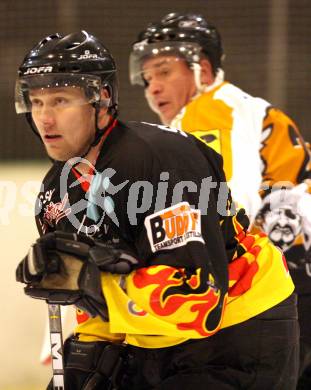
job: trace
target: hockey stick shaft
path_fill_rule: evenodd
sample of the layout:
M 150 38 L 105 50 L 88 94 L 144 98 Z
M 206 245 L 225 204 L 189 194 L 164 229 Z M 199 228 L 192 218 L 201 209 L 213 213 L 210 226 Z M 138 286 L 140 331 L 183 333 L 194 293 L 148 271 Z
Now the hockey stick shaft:
M 65 390 L 64 383 L 64 373 L 63 350 L 62 323 L 61 320 L 61 312 L 60 305 L 48 303 L 49 323 L 50 336 L 51 348 L 52 365 L 53 373 L 53 390 Z

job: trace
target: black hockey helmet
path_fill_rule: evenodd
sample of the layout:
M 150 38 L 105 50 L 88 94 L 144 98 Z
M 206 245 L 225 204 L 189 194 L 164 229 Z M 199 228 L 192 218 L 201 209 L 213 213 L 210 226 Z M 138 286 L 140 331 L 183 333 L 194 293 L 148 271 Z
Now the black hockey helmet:
M 16 84 L 15 103 L 17 113 L 24 113 L 31 112 L 31 107 L 29 99 L 29 90 L 35 88 L 53 88 L 61 86 L 73 86 L 83 88 L 88 101 L 99 107 L 105 103 L 108 107 L 110 112 L 115 116 L 117 112 L 118 98 L 118 92 L 115 61 L 107 49 L 98 39 L 85 31 L 81 31 L 63 37 L 59 34 L 50 35 L 38 43 L 25 57 L 18 71 L 18 76 Z M 106 88 L 109 92 L 110 98 L 108 102 L 102 102 L 100 93 L 102 88 Z
M 198 63 L 203 53 L 207 56 L 212 66 L 214 75 L 217 71 L 222 66 L 223 52 L 221 37 L 215 26 L 209 23 L 202 15 L 189 13 L 189 14 L 170 13 L 162 18 L 160 22 L 149 24 L 146 29 L 139 34 L 137 41 L 133 44 L 133 48 L 130 57 L 130 79 L 132 84 L 144 84 L 141 75 L 141 66 L 144 59 L 154 56 L 160 55 L 167 55 L 173 53 L 186 59 L 189 64 L 194 63 Z

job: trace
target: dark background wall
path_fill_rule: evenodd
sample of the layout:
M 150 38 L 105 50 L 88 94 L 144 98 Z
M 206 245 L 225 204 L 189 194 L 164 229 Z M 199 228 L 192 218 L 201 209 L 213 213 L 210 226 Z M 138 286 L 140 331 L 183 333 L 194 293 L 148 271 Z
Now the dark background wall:
M 155 1 L 141 0 L 20 0 L 14 1 L 0 0 L 0 119 L 0 160 L 43 159 L 40 143 L 34 139 L 27 126 L 23 117 L 15 115 L 14 106 L 14 86 L 17 68 L 26 52 L 40 39 L 54 32 L 69 33 L 77 30 L 84 29 L 100 37 L 113 53 L 119 68 L 121 118 L 131 120 L 141 120 L 157 122 L 157 117 L 150 112 L 145 103 L 142 90 L 138 87 L 130 87 L 128 80 L 128 58 L 131 43 L 135 40 L 137 33 L 145 27 L 148 22 L 157 20 L 165 14 L 174 11 L 189 11 L 202 13 L 217 26 L 222 34 L 226 56 L 225 69 L 227 78 L 250 93 L 267 99 L 287 112 L 297 123 L 306 139 L 311 142 L 311 0 L 159 0 Z

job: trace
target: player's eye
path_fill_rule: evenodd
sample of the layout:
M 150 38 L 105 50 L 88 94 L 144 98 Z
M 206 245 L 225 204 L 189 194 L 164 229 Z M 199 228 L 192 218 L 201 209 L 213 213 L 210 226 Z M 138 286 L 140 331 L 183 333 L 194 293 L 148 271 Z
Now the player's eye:
M 40 99 L 34 98 L 32 98 L 30 99 L 32 108 L 38 108 L 42 107 L 42 101 Z
M 146 84 L 149 84 L 152 78 L 151 74 L 149 72 L 145 72 L 144 74 L 143 72 L 143 79 Z
M 54 101 L 55 106 L 65 106 L 69 105 L 69 100 L 67 98 L 63 97 L 59 96 L 61 97 L 56 97 Z
M 165 66 L 163 67 L 161 67 L 158 71 L 158 75 L 161 77 L 165 77 L 169 75 L 171 71 L 171 69 L 169 67 Z

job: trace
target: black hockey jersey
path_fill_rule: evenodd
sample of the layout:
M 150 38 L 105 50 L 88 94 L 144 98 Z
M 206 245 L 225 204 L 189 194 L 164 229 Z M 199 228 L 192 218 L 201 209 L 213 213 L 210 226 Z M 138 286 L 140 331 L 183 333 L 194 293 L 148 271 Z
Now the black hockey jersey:
M 90 166 L 89 175 L 80 176 L 74 167 L 80 160 L 72 159 L 65 163 L 55 163 L 43 181 L 43 190 L 39 195 L 37 205 L 37 224 L 41 234 L 56 230 L 60 230 L 93 236 L 116 245 L 126 246 L 134 251 L 139 262 L 137 268 L 127 276 L 102 274 L 103 292 L 109 310 L 109 323 L 104 323 L 100 317 L 92 318 L 78 310 L 78 326 L 76 331 L 84 341 L 98 339 L 122 339 L 126 334 L 127 341 L 135 345 L 158 347 L 177 344 L 187 339 L 211 336 L 222 326 L 227 326 L 240 322 L 269 308 L 286 298 L 293 291 L 293 286 L 279 251 L 273 247 L 263 235 L 249 235 L 246 231 L 249 220 L 241 213 L 229 216 L 228 211 L 232 206 L 222 169 L 220 156 L 211 149 L 201 145 L 197 139 L 182 132 L 161 126 L 142 123 L 117 123 L 106 139 L 94 167 Z M 260 282 L 267 294 L 260 293 Z M 273 291 L 267 291 L 269 283 L 273 284 Z M 227 298 L 231 303 L 227 317 Z

